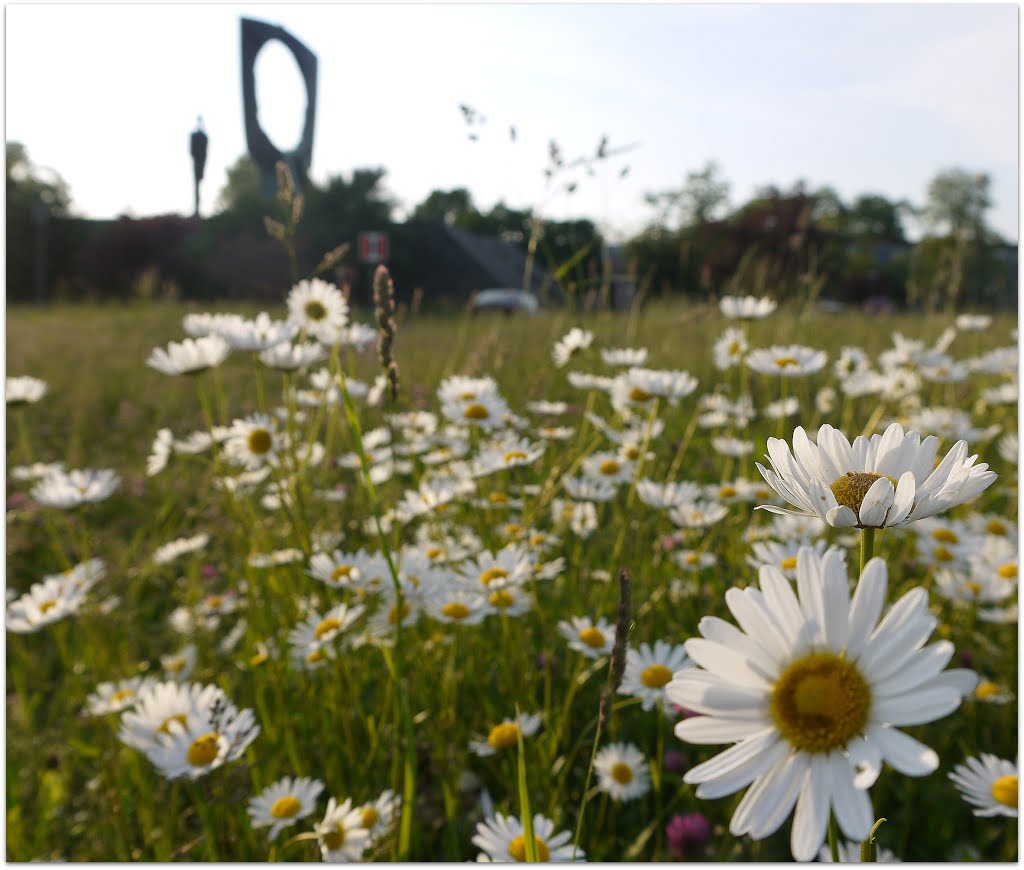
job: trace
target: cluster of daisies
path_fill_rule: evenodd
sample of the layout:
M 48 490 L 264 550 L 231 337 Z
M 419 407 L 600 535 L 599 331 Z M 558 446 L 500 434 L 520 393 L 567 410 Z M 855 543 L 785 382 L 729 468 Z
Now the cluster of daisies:
M 968 450 L 968 441 L 994 442 L 1004 462 L 1016 466 L 1017 433 L 974 423 L 988 408 L 1017 402 L 1016 346 L 956 360 L 949 352 L 959 333 L 989 328 L 982 318 L 960 319 L 932 345 L 894 333 L 891 347 L 873 359 L 857 347 L 844 347 L 831 367 L 836 383 L 818 388 L 812 410 L 784 389 L 759 408 L 748 391 L 697 393 L 698 378 L 683 370 L 649 368 L 647 348 L 595 347 L 593 332 L 573 327 L 550 353 L 569 387 L 587 395 L 587 408 L 543 398 L 514 409 L 491 376 L 452 375 L 437 385 L 435 409 L 383 414 L 384 424 L 362 431 L 359 449 L 331 456 L 329 422 L 350 401 L 363 408 L 381 405 L 386 379 L 365 383 L 340 370 L 339 347 L 369 348 L 377 333 L 350 321 L 343 294 L 315 279 L 292 288 L 285 317 L 189 314 L 183 324 L 190 338 L 154 350 L 146 364 L 167 375 L 199 374 L 245 352 L 255 366 L 287 372 L 279 404 L 178 437 L 167 427 L 157 431 L 145 469 L 154 478 L 178 455 L 208 461 L 216 487 L 260 527 L 246 566 L 255 571 L 289 566 L 317 582 L 314 594 L 295 594 L 278 634 L 254 638 L 245 617 L 250 600 L 244 580 L 175 608 L 167 619 L 185 645 L 160 659 L 167 680 L 139 676 L 100 684 L 85 702 L 90 715 L 120 715 L 119 740 L 144 754 L 166 779 L 197 779 L 241 758 L 260 732 L 252 710 L 236 708 L 218 686 L 188 682 L 198 663 L 195 636 L 222 632 L 218 650 L 230 655 L 245 639 L 250 670 L 275 657 L 299 673 L 349 664 L 363 647 L 389 647 L 401 631 L 429 622 L 431 632 L 464 625 L 480 632 L 544 608 L 544 585 L 577 570 L 566 555 L 603 525 L 622 522 L 624 504 L 648 517 L 680 578 L 670 584 L 669 599 L 693 598 L 722 567 L 710 533 L 730 517 L 744 517 L 752 582 L 726 590 L 724 604 L 736 623 L 706 615 L 683 644 L 657 638 L 628 647 L 618 694 L 638 700 L 641 710 L 672 721 L 677 738 L 696 745 L 730 745 L 684 775 L 700 800 L 746 791 L 730 819 L 730 834 L 762 840 L 793 816 L 790 850 L 799 861 L 818 857 L 831 814 L 852 844 L 865 840 L 875 820 L 869 794 L 884 763 L 905 776 L 927 776 L 939 767 L 938 754 L 900 729 L 948 716 L 967 699 L 999 704 L 1014 701 L 1011 687 L 963 668 L 948 668 L 955 650 L 948 639 L 927 643 L 936 627 L 932 592 L 995 623 L 1017 622 L 1017 529 L 995 513 L 943 516 L 991 487 L 997 475 Z M 713 344 L 714 366 L 762 375 L 766 388 L 826 372 L 827 352 L 799 345 L 750 346 L 744 322 L 771 316 L 771 299 L 723 297 L 720 311 L 734 321 Z M 378 855 L 402 808 L 391 791 L 364 805 L 331 797 L 314 833 L 325 861 L 362 860 Z M 471 840 L 485 861 L 582 860 L 585 855 L 551 819 L 535 815 L 530 849 L 522 821 L 487 806 Z M 29 633 L 75 612 L 105 568 L 94 558 L 8 598 L 7 630 Z M 43 507 L 67 509 L 108 498 L 120 484 L 117 472 L 39 463 L 12 469 L 12 479 L 32 482 L 31 497 Z M 890 607 L 888 566 L 876 557 L 852 577 L 845 550 L 873 529 L 905 529 L 933 583 L 906 591 Z M 1016 764 L 985 754 L 957 766 L 950 777 L 979 815 L 1017 815 Z M 316 812 L 323 781 L 285 776 L 249 799 L 248 816 L 269 838 Z M 651 792 L 651 760 L 634 742 L 607 741 L 593 756 L 598 789 L 615 802 L 636 801 Z M 848 437 L 827 423 L 812 431 L 785 426 L 789 417 L 832 414 L 837 404 L 869 395 L 888 411 L 877 434 Z M 545 726 L 542 713 L 519 713 L 481 728 L 466 748 L 478 760 L 510 754 Z M 556 631 L 567 649 L 594 665 L 612 654 L 616 626 L 598 613 L 561 618 Z M 708 430 L 709 459 L 726 470 L 714 484 L 682 477 L 681 447 L 666 440 L 666 422 L 692 413 L 692 429 Z M 381 513 L 343 534 L 325 509 L 368 483 L 381 489 Z M 155 547 L 149 560 L 157 573 L 211 546 L 211 534 L 198 530 Z M 924 401 L 970 378 L 982 379 L 974 413 Z M 47 394 L 43 381 L 9 378 L 8 405 L 31 404 Z M 758 417 L 793 437 L 757 441 L 751 425 Z M 382 533 L 401 543 L 385 551 L 372 544 Z M 765 465 L 752 460 L 757 446 L 766 447 Z

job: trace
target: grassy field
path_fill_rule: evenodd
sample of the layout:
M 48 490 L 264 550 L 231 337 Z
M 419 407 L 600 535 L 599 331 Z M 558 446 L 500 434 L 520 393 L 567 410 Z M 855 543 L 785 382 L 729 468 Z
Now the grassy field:
M 400 315 L 395 349 L 402 384 L 397 402 L 374 408 L 357 394 L 381 372 L 375 352 L 346 349 L 322 365 L 345 372 L 353 403 L 297 405 L 290 389 L 309 386 L 306 375 L 269 370 L 240 350 L 199 376 L 168 376 L 144 364 L 151 351 L 183 336 L 184 305 L 143 304 L 7 310 L 7 377 L 30 375 L 49 385 L 41 402 L 7 406 L 7 601 L 87 558 L 102 558 L 106 572 L 70 616 L 28 632 L 7 632 L 7 856 L 9 860 L 316 860 L 338 841 L 315 831 L 330 797 L 360 808 L 390 790 L 407 804 L 353 856 L 381 860 L 475 860 L 477 823 L 494 811 L 519 818 L 541 812 L 591 860 L 790 861 L 789 821 L 765 840 L 728 833 L 739 794 L 700 800 L 682 775 L 724 748 L 683 742 L 673 732 L 680 710 L 642 709 L 638 698 L 620 693 L 599 725 L 598 711 L 611 657 L 600 643 L 577 651 L 559 625 L 574 617 L 617 622 L 620 567 L 633 578 L 629 646 L 691 640 L 706 615 L 735 622 L 723 599 L 728 588 L 757 585 L 751 538 L 786 541 L 759 504 L 782 504 L 756 471 L 770 436 L 791 441 L 794 427 L 832 423 L 852 440 L 927 409 L 963 409 L 983 435 L 969 447 L 1000 476 L 976 498 L 939 515 L 960 530 L 1002 517 L 1016 548 L 1017 454 L 1004 439 L 1017 431 L 1017 404 L 984 396 L 1008 378 L 975 370 L 959 383 L 921 379 L 898 395 L 847 396 L 833 367 L 845 347 L 860 347 L 874 369 L 899 334 L 931 348 L 952 324 L 950 316 L 827 314 L 781 309 L 761 320 L 726 319 L 716 306 L 655 304 L 629 314 L 553 312 L 532 317 Z M 885 767 L 870 792 L 879 845 L 903 860 L 1017 860 L 1015 819 L 976 817 L 946 775 L 972 755 L 1017 760 L 1017 623 L 985 621 L 982 605 L 944 597 L 936 587 L 941 561 L 925 539 L 934 525 L 879 530 L 873 548 L 889 568 L 888 604 L 913 587 L 925 587 L 938 638 L 955 645 L 950 667 L 969 667 L 1010 695 L 1006 704 L 971 695 L 950 715 L 901 729 L 938 753 L 939 769 L 918 778 Z M 217 685 L 237 708 L 251 710 L 260 732 L 239 756 L 201 776 L 172 778 L 120 737 L 125 712 L 89 713 L 87 700 L 101 683 L 138 676 Z M 648 369 L 687 371 L 700 385 L 679 401 L 647 401 L 634 421 L 664 424 L 641 441 L 616 444 L 598 422 L 621 434 L 626 424 L 603 389 L 573 387 L 568 371 L 617 375 L 598 349 L 646 348 Z M 277 408 L 281 441 L 291 443 L 267 479 L 246 486 L 227 444 L 191 455 L 175 450 L 165 470 L 146 475 L 156 431 L 167 426 L 176 439 Z M 524 457 L 494 473 L 467 474 L 457 462 L 485 456 L 492 433 L 445 419 L 436 391 L 453 375 L 490 377 L 523 427 L 511 434 L 545 450 L 527 462 L 528 447 L 504 441 L 499 453 Z M 514 544 L 531 575 L 509 588 L 525 609 L 498 609 L 492 587 L 481 587 L 492 608 L 477 625 L 439 618 L 427 594 L 455 575 L 485 571 L 488 557 Z M 11 469 L 42 462 L 116 471 L 121 481 L 109 498 L 70 509 L 43 506 Z M 826 351 L 829 363 L 818 373 L 788 378 L 714 365 L 714 347 L 725 329 L 738 325 L 752 348 L 796 344 Z M 562 511 L 566 476 L 588 475 L 588 458 L 608 454 L 629 472 L 608 501 L 591 500 L 596 529 L 573 528 Z M 639 481 L 688 481 L 707 487 L 706 504 L 725 506 L 724 518 L 689 530 L 638 495 Z M 590 765 L 597 729 L 600 748 L 621 741 L 641 750 L 651 787 L 636 799 L 616 802 Z M 319 779 L 324 790 L 294 815 L 274 840 L 247 813 L 250 800 L 285 776 Z M 400 621 L 390 571 L 378 586 L 311 577 L 313 556 L 336 552 L 395 561 L 408 614 Z M 1003 315 L 982 332 L 959 331 L 945 353 L 961 363 L 1015 343 L 1015 321 Z M 701 426 L 698 399 L 716 393 L 733 399 L 746 392 L 758 414 L 748 425 Z M 467 483 L 447 504 L 406 517 L 394 510 L 443 468 Z M 335 638 L 300 649 L 290 638 L 303 622 L 318 633 L 341 604 L 358 617 Z M 851 579 L 859 574 L 857 530 L 826 528 L 806 534 L 844 549 Z M 707 818 L 710 837 L 683 841 L 664 832 L 674 817 L 692 812 Z M 558 368 L 551 349 L 574 326 L 592 332 L 593 342 Z M 493 730 L 518 713 L 540 715 L 539 729 L 519 728 L 520 742 L 504 746 Z M 166 562 L 153 560 L 159 546 L 203 533 L 209 542 Z M 419 411 L 439 416 L 435 429 L 393 424 L 389 414 Z M 754 443 L 745 456 L 726 456 L 712 441 L 722 435 Z M 795 398 L 798 412 L 778 421 L 763 414 L 771 402 Z M 962 553 L 962 572 L 992 544 L 982 532 Z M 537 401 L 567 403 L 565 414 L 528 410 Z M 322 445 L 324 456 L 296 457 L 295 444 Z M 447 561 L 423 554 L 442 547 L 460 555 Z M 190 663 L 178 670 L 166 658 L 184 651 Z M 280 562 L 265 567 L 252 557 L 274 553 Z M 359 468 L 364 445 L 372 486 Z M 565 441 L 541 429 L 566 426 Z M 480 756 L 473 741 L 499 748 Z M 253 307 L 217 306 L 251 316 Z M 454 461 L 431 456 L 443 445 Z M 941 440 L 940 459 L 956 438 Z

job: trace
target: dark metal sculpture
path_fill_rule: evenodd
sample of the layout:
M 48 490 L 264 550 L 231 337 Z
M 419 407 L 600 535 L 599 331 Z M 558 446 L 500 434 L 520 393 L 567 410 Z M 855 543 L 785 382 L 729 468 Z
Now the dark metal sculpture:
M 282 160 L 288 167 L 297 188 L 301 189 L 311 165 L 316 100 L 317 58 L 304 44 L 280 26 L 242 17 L 241 22 L 242 56 L 242 80 L 246 139 L 249 153 L 259 169 L 264 188 L 271 193 L 276 189 L 275 165 Z M 276 38 L 289 49 L 295 58 L 306 86 L 307 100 L 302 136 L 298 146 L 292 151 L 284 152 L 273 143 L 260 126 L 256 99 L 254 65 L 257 55 L 265 43 Z
M 203 129 L 202 117 L 200 116 L 197 122 L 197 129 L 190 135 L 190 149 L 193 163 L 194 175 L 194 217 L 199 217 L 199 184 L 203 177 L 207 153 L 208 137 Z

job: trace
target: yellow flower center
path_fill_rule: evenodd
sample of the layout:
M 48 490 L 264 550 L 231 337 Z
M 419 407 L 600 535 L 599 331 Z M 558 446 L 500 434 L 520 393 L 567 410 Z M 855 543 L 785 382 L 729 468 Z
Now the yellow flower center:
M 951 530 L 943 528 L 939 528 L 932 531 L 931 535 L 935 540 L 946 543 L 959 543 L 959 539 L 955 532 Z
M 220 734 L 212 732 L 199 737 L 192 743 L 187 752 L 187 760 L 193 767 L 200 767 L 209 765 L 216 759 L 219 753 Z
M 1017 578 L 1018 574 L 1018 566 L 1016 562 L 1003 564 L 997 569 L 997 573 L 1000 578 L 1006 580 L 1013 580 Z
M 57 605 L 57 601 L 53 599 L 42 602 L 39 606 L 39 610 L 42 615 L 46 613 Z
M 604 475 L 612 475 L 617 474 L 620 470 L 620 464 L 614 460 L 610 459 L 602 462 L 599 467 L 600 473 Z
M 934 555 L 937 560 L 945 562 L 953 561 L 955 557 L 953 553 L 949 549 L 942 545 L 940 545 L 934 550 Z
M 542 532 L 535 532 L 528 538 L 530 545 L 537 546 L 544 544 L 547 539 L 547 535 Z
M 611 777 L 618 783 L 622 785 L 626 785 L 630 783 L 634 777 L 632 769 L 629 765 L 623 762 L 617 762 L 611 767 L 610 772 Z
M 256 667 L 264 663 L 268 660 L 268 654 L 263 652 L 258 652 L 251 657 L 248 664 L 252 667 Z
M 497 567 L 493 567 L 481 573 L 479 578 L 481 583 L 486 586 L 496 579 L 502 579 L 508 577 L 508 572 L 501 568 Z
M 982 585 L 976 581 L 966 581 L 962 586 L 962 590 L 975 596 L 980 595 L 983 590 Z
M 1017 775 L 1008 775 L 998 779 L 992 784 L 991 792 L 994 799 L 1001 804 L 1011 807 L 1018 808 L 1018 779 Z
M 247 441 L 250 452 L 257 455 L 261 455 L 265 454 L 271 449 L 272 443 L 272 437 L 268 430 L 261 428 L 256 428 L 250 431 Z
M 184 657 L 180 656 L 170 659 L 166 665 L 166 670 L 172 673 L 177 673 L 183 670 L 186 665 L 186 661 Z
M 493 492 L 488 495 L 489 501 L 493 504 L 507 504 L 509 501 L 509 496 L 503 492 Z
M 505 536 L 512 538 L 515 537 L 520 537 L 524 531 L 524 527 L 520 524 L 516 523 L 510 523 L 505 525 L 503 529 Z
M 323 320 L 327 313 L 325 306 L 321 302 L 314 300 L 310 300 L 304 307 L 304 312 L 307 318 L 314 321 Z
M 998 685 L 990 681 L 983 681 L 978 686 L 975 692 L 977 698 L 985 700 L 1000 694 L 1000 690 Z
M 579 639 L 587 646 L 595 649 L 602 648 L 605 644 L 605 636 L 601 631 L 593 627 L 588 627 L 579 632 Z
M 831 484 L 830 488 L 839 505 L 844 505 L 853 510 L 859 520 L 859 512 L 865 496 L 873 484 L 883 476 L 872 472 L 848 472 Z M 898 481 L 890 476 L 884 475 L 896 487 Z
M 314 635 L 318 640 L 328 633 L 336 631 L 341 628 L 341 623 L 337 618 L 329 617 L 319 622 L 314 631 Z
M 363 809 L 361 815 L 361 821 L 362 827 L 369 830 L 373 828 L 378 822 L 380 818 L 380 815 L 376 807 L 370 806 Z
M 570 521 L 574 518 L 575 514 L 575 509 L 570 505 L 566 505 L 568 506 L 563 507 L 561 513 L 561 519 L 564 521 Z
M 186 723 L 187 718 L 185 714 L 179 714 L 168 717 L 163 721 L 158 729 L 159 733 L 170 734 L 170 724 L 173 722 L 177 722 L 184 727 Z
M 475 420 L 483 420 L 489 418 L 490 413 L 486 406 L 476 403 L 464 407 L 463 414 L 466 419 Z
M 471 401 L 475 399 L 477 395 L 475 391 L 466 391 L 459 395 L 460 400 L 465 401 Z
M 640 457 L 640 449 L 636 446 L 632 445 L 627 447 L 623 450 L 623 453 L 628 460 L 635 461 Z
M 206 599 L 206 603 L 208 607 L 213 608 L 220 608 L 223 604 L 223 597 L 219 595 L 211 595 Z
M 306 655 L 306 662 L 310 664 L 316 664 L 324 659 L 324 653 L 319 649 L 314 649 Z
M 720 498 L 731 498 L 736 496 L 738 492 L 736 488 L 730 485 L 725 485 L 720 488 L 718 494 Z
M 344 845 L 346 837 L 343 824 L 338 824 L 335 828 L 322 834 L 322 842 L 328 851 L 334 851 L 339 849 Z
M 851 739 L 864 731 L 872 704 L 870 688 L 855 665 L 832 653 L 815 653 L 800 659 L 789 665 L 775 684 L 770 701 L 770 712 L 782 736 L 797 750 L 813 753 L 825 753 L 848 744 Z
M 270 815 L 274 818 L 280 819 L 293 817 L 298 813 L 301 808 L 301 802 L 294 795 L 287 795 L 276 800 L 270 809 Z
M 506 722 L 494 727 L 490 732 L 487 739 L 488 744 L 497 751 L 505 750 L 514 746 L 517 744 L 519 729 L 517 724 L 513 722 Z
M 799 366 L 799 361 L 796 357 L 790 356 L 780 356 L 775 359 L 775 365 L 779 368 L 786 368 L 792 366 Z
M 741 349 L 741 344 L 737 341 L 734 340 L 729 344 L 728 349 L 728 355 L 733 356 L 738 355 Z
M 999 520 L 994 519 L 988 521 L 985 526 L 987 534 L 1003 536 L 1007 534 L 1008 528 L 1006 524 Z
M 695 566 L 693 565 L 698 565 L 700 561 L 700 557 L 698 553 L 690 553 L 685 556 L 683 561 L 688 565 Z
M 508 847 L 510 856 L 517 862 L 526 862 L 526 853 L 525 840 L 524 836 L 519 835 L 510 842 Z M 549 862 L 550 858 L 550 852 L 545 842 L 540 838 L 535 836 L 535 851 L 538 862 L 545 863 Z
M 135 697 L 135 691 L 130 689 L 125 689 L 114 692 L 109 700 L 113 703 L 119 703 L 130 698 Z
M 500 609 L 504 609 L 510 607 L 515 603 L 515 599 L 511 592 L 503 588 L 492 593 L 488 598 L 489 604 Z
M 650 401 L 654 396 L 637 385 L 630 390 L 629 397 L 630 401 L 641 403 Z
M 666 666 L 659 664 L 654 664 L 647 667 L 641 674 L 640 680 L 643 685 L 648 688 L 660 688 L 670 682 L 673 675 L 671 670 Z
M 527 460 L 527 455 L 524 451 L 518 450 L 512 450 L 504 454 L 503 458 L 505 462 L 510 462 L 518 460 Z
M 332 581 L 338 581 L 342 579 L 350 579 L 354 570 L 354 566 L 346 564 L 342 565 L 339 565 L 333 569 L 331 576 Z
M 466 618 L 470 614 L 470 610 L 461 602 L 456 601 L 445 604 L 442 609 L 442 612 L 446 617 L 457 620 L 461 620 Z
M 781 560 L 780 565 L 781 569 L 785 571 L 788 570 L 794 570 L 797 566 L 797 556 L 792 556 Z
M 445 556 L 446 552 L 445 549 L 434 547 L 427 550 L 426 553 L 427 558 L 434 561 Z

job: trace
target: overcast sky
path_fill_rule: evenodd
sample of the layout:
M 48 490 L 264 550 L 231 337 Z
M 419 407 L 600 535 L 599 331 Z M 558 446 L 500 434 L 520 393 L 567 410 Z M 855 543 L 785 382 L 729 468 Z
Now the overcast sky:
M 588 216 L 611 235 L 634 234 L 652 215 L 643 193 L 679 187 L 687 173 L 714 159 L 731 185 L 730 205 L 740 205 L 760 186 L 832 185 L 846 201 L 868 192 L 923 205 L 929 180 L 941 169 L 956 167 L 990 174 L 994 204 L 988 222 L 1011 241 L 1018 237 L 1018 7 L 975 5 L 348 5 L 6 6 L 6 139 L 24 143 L 33 162 L 59 172 L 70 186 L 76 212 L 95 217 L 192 212 L 190 133 L 202 114 L 210 141 L 201 208 L 210 214 L 229 165 L 245 152 L 240 65 L 240 17 L 281 24 L 319 56 L 319 79 L 312 175 L 316 181 L 360 167 L 384 166 L 388 192 L 407 209 L 437 188 L 467 187 L 482 209 L 501 199 L 514 207 L 533 207 L 548 217 Z M 278 146 L 293 147 L 299 138 L 306 96 L 296 66 L 284 46 L 270 42 L 256 61 L 260 121 Z M 612 149 L 636 143 L 634 150 L 606 162 L 571 195 L 544 185 L 548 141 L 557 139 L 567 159 L 590 154 L 605 134 Z M 486 118 L 472 143 L 459 104 L 470 104 Z

